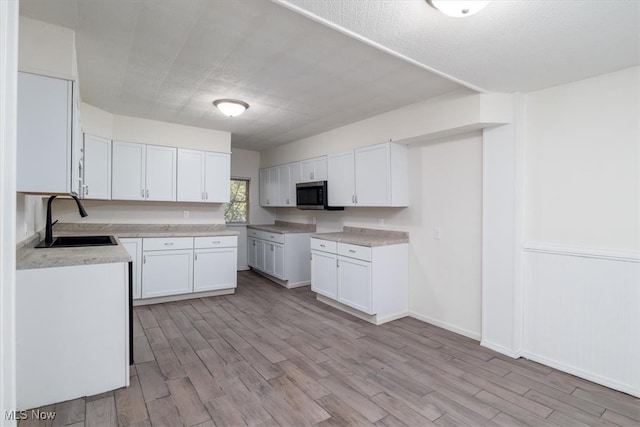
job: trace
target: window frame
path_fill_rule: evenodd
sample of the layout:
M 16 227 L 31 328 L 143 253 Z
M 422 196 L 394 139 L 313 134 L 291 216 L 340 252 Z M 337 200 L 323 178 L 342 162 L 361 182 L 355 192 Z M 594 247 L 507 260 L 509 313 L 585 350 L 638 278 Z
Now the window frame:
M 225 220 L 225 224 L 232 225 L 242 225 L 249 224 L 250 212 L 250 198 L 251 178 L 245 177 L 231 176 L 229 184 L 231 188 L 231 186 L 233 181 L 242 181 L 246 182 L 246 197 L 244 201 L 231 200 L 232 195 L 230 191 L 229 202 L 224 204 L 225 208 L 225 214 L 224 212 Z M 227 206 L 228 206 L 235 202 L 238 203 L 246 203 L 246 221 L 242 222 L 229 222 L 227 219 Z

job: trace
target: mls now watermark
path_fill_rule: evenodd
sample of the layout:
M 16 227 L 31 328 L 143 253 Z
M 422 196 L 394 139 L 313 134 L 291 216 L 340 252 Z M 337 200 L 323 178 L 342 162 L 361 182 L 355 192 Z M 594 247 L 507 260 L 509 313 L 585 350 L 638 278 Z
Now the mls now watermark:
M 51 420 L 55 419 L 56 415 L 56 411 L 42 411 L 35 409 L 36 410 L 25 411 L 27 410 L 17 411 L 4 411 L 4 420 L 14 420 L 18 421 L 29 420 Z

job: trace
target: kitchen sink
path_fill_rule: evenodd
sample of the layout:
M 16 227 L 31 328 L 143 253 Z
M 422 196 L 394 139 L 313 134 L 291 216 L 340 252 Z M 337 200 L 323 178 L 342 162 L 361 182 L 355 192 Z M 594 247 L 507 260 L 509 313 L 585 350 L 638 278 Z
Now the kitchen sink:
M 49 245 L 42 241 L 35 248 L 60 248 L 77 247 L 100 246 L 104 246 L 117 245 L 117 242 L 113 236 L 61 236 L 54 238 L 53 243 Z

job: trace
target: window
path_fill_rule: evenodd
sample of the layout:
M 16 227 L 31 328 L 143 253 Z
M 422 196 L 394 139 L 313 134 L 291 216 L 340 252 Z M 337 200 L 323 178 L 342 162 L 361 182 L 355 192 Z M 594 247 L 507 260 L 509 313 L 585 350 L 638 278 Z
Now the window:
M 249 179 L 237 178 L 232 178 L 230 182 L 230 202 L 225 205 L 225 219 L 226 223 L 248 223 L 249 195 Z

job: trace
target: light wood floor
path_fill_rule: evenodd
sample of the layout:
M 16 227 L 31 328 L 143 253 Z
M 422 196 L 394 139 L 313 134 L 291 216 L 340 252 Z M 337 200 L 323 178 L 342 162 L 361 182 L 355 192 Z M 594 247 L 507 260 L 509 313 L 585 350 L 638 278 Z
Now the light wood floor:
M 135 333 L 136 366 L 131 371 L 131 387 L 100 395 L 57 404 L 43 409 L 58 412 L 53 425 L 123 426 L 235 426 L 372 425 L 385 426 L 530 425 L 535 426 L 640 425 L 640 400 L 533 362 L 511 359 L 481 347 L 477 342 L 408 317 L 376 327 L 317 302 L 309 287 L 287 290 L 251 272 L 242 272 L 236 295 L 201 299 L 136 308 Z

